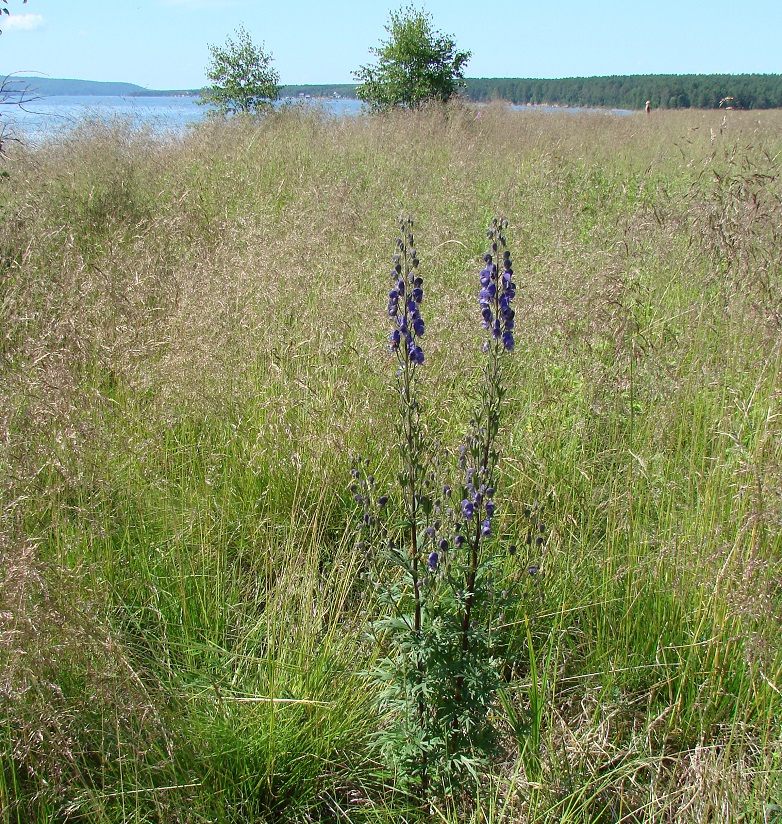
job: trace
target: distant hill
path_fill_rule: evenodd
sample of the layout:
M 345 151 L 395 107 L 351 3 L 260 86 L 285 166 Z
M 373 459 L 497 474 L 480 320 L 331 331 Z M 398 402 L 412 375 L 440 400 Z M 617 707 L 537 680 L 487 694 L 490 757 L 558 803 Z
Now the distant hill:
M 199 90 L 151 90 L 132 83 L 95 81 L 72 79 L 62 79 L 34 76 L 24 76 L 12 75 L 6 80 L 5 93 L 33 95 L 41 97 L 66 96 L 90 96 L 94 95 L 113 96 L 164 96 L 186 94 L 199 95 Z

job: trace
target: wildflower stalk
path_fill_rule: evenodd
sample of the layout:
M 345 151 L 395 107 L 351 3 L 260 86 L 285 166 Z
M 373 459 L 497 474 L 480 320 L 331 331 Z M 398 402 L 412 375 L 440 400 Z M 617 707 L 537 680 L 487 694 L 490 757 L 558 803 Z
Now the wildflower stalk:
M 502 232 L 506 224 L 496 221 L 489 233 L 492 249 L 484 258 L 479 301 L 485 328 L 490 331 L 478 412 L 460 452 L 459 467 L 467 473 L 459 493 L 440 476 L 440 457 L 425 437 L 417 395 L 417 370 L 425 360 L 419 343 L 426 330 L 419 310 L 424 295 L 410 220 L 404 220 L 397 240 L 387 308 L 392 327 L 388 345 L 397 362 L 396 389 L 398 394 L 397 445 L 399 457 L 398 517 L 385 546 L 393 563 L 404 571 L 401 579 L 390 579 L 378 592 L 391 611 L 373 624 L 388 644 L 374 674 L 381 688 L 378 708 L 394 720 L 377 734 L 383 752 L 393 760 L 405 782 L 416 787 L 425 806 L 433 792 L 441 791 L 444 798 L 495 751 L 496 731 L 490 718 L 501 671 L 491 641 L 492 609 L 507 596 L 493 591 L 493 567 L 484 547 L 491 537 L 491 521 L 495 511 L 493 482 L 498 458 L 495 446 L 503 397 L 502 378 L 504 354 L 513 349 L 512 268 Z M 357 503 L 362 503 L 367 536 L 378 523 L 358 470 L 354 470 Z M 382 495 L 377 502 L 382 510 L 389 499 Z M 389 536 L 384 526 L 379 533 Z
M 501 399 L 501 375 L 502 365 L 499 357 L 501 346 L 495 340 L 490 346 L 490 355 L 484 371 L 485 382 L 484 391 L 484 409 L 486 424 L 482 427 L 483 441 L 480 450 L 481 455 L 478 476 L 486 488 L 494 488 L 494 464 L 490 461 L 493 451 L 494 441 L 499 428 L 499 415 Z M 462 649 L 467 652 L 469 645 L 469 630 L 472 607 L 475 599 L 475 584 L 479 561 L 483 526 L 481 519 L 476 517 L 473 539 L 471 543 L 471 558 L 465 588 L 466 595 L 464 614 L 462 625 Z
M 390 348 L 396 353 L 398 364 L 398 385 L 401 427 L 400 447 L 402 463 L 401 482 L 405 513 L 405 530 L 409 537 L 409 558 L 411 579 L 413 587 L 413 628 L 416 641 L 421 637 L 423 608 L 421 586 L 421 562 L 418 537 L 419 510 L 425 497 L 423 493 L 423 470 L 419 407 L 415 391 L 415 374 L 417 367 L 424 362 L 424 354 L 418 342 L 426 330 L 418 308 L 423 299 L 423 280 L 417 273 L 419 262 L 414 246 L 413 223 L 409 217 L 400 222 L 400 234 L 397 239 L 394 266 L 391 272 L 393 286 L 389 294 L 388 313 L 396 326 L 389 339 Z M 426 796 L 428 784 L 427 755 L 423 751 L 420 766 L 421 793 Z M 426 709 L 422 690 L 417 697 L 417 713 L 419 726 L 423 728 Z M 420 681 L 424 676 L 424 663 L 417 655 L 416 668 Z
M 416 287 L 415 270 L 419 264 L 413 246 L 412 222 L 409 218 L 400 222 L 400 235 L 397 240 L 392 278 L 395 282 L 389 296 L 388 311 L 397 327 L 390 336 L 390 348 L 397 353 L 398 364 L 400 418 L 402 422 L 402 471 L 400 478 L 405 493 L 406 525 L 409 530 L 409 549 L 415 600 L 414 626 L 417 633 L 421 628 L 421 605 L 419 579 L 419 555 L 417 535 L 418 508 L 421 467 L 420 419 L 414 384 L 416 366 L 423 363 L 424 355 L 416 341 L 423 333 L 424 329 L 418 308 L 422 298 L 422 283 Z
M 495 447 L 495 441 L 499 431 L 500 413 L 504 394 L 502 376 L 504 354 L 514 349 L 515 312 L 510 305 L 515 295 L 512 264 L 503 232 L 508 221 L 495 219 L 487 233 L 491 248 L 484 256 L 485 268 L 481 271 L 479 296 L 484 328 L 490 332 L 490 339 L 483 347 L 488 356 L 485 366 L 480 408 L 468 439 L 467 447 L 471 460 L 465 489 L 469 494 L 462 506 L 471 505 L 470 514 L 475 518 L 470 550 L 471 554 L 465 575 L 465 594 L 461 628 L 461 650 L 466 654 L 470 648 L 470 632 L 473 608 L 476 600 L 476 582 L 481 559 L 481 542 L 491 535 L 491 519 L 494 513 L 494 476 L 498 457 Z M 461 703 L 463 695 L 464 675 L 459 675 L 456 680 L 455 701 Z M 495 261 L 502 251 L 502 271 Z

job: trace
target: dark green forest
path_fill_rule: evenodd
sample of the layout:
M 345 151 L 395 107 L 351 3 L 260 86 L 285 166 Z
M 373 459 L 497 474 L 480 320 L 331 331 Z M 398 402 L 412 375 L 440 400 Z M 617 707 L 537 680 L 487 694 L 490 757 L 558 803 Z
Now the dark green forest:
M 649 75 L 548 79 L 483 78 L 467 79 L 466 97 L 477 102 L 503 100 L 517 104 L 552 104 L 632 109 L 643 109 L 648 99 L 653 108 L 708 108 L 729 107 L 747 109 L 782 108 L 782 74 L 743 74 L 739 75 Z
M 713 109 L 721 106 L 745 109 L 782 108 L 782 74 L 745 74 L 741 75 L 650 75 L 549 79 L 500 78 L 467 78 L 464 96 L 475 103 L 502 100 L 517 104 L 551 104 L 631 109 L 643 109 L 648 99 L 653 108 L 696 108 Z M 310 95 L 314 97 L 327 97 L 336 94 L 345 97 L 355 97 L 356 84 L 316 85 L 282 86 L 282 96 Z

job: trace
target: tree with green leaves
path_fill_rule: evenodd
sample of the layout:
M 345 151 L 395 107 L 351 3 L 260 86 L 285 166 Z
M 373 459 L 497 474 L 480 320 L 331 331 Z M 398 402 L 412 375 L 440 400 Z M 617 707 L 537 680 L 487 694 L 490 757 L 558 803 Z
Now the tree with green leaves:
M 235 33 L 235 39 L 228 37 L 223 47 L 210 45 L 211 61 L 207 69 L 207 77 L 213 84 L 202 90 L 200 104 L 214 105 L 220 114 L 258 113 L 270 108 L 273 102 L 279 98 L 279 73 L 271 66 L 273 58 L 263 44 L 257 47 L 244 27 L 240 26 Z
M 376 64 L 363 66 L 352 75 L 360 84 L 356 94 L 375 111 L 384 111 L 395 107 L 414 108 L 431 101 L 445 102 L 453 98 L 464 85 L 464 67 L 471 56 L 470 52 L 458 51 L 454 39 L 435 29 L 430 13 L 408 6 L 390 14 L 389 24 L 385 26 L 390 38 L 370 51 L 379 58 Z

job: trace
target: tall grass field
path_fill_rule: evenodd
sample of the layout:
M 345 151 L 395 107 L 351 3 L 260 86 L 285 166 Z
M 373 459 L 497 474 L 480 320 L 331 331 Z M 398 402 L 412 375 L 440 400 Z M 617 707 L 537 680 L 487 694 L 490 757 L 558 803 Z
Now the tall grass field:
M 627 116 L 520 113 L 495 105 L 339 119 L 293 109 L 255 121 L 208 122 L 178 137 L 160 137 L 127 123 L 88 122 L 37 147 L 5 143 L 0 194 L 0 823 L 453 822 L 579 824 L 782 823 L 782 113 L 675 111 Z M 381 651 L 368 627 L 381 611 L 368 561 L 357 546 L 355 504 L 349 489 L 352 455 L 371 461 L 379 488 L 397 483 L 395 363 L 388 350 L 388 278 L 400 216 L 412 215 L 426 291 L 426 361 L 418 373 L 427 433 L 448 454 L 456 453 L 470 418 L 482 356 L 478 277 L 492 217 L 506 217 L 517 282 L 515 352 L 507 367 L 495 530 L 519 548 L 498 569 L 524 592 L 517 608 L 501 617 L 512 649 L 493 711 L 501 749 L 460 798 L 422 805 L 405 793 L 375 744 L 385 724 L 370 675 Z

